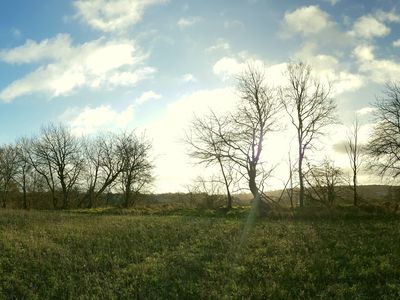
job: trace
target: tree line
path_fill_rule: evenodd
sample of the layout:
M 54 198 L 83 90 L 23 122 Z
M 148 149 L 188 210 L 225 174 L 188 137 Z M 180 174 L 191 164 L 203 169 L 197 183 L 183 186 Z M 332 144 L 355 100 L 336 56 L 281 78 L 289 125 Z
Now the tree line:
M 42 127 L 38 135 L 27 138 L 20 138 L 15 144 L 3 145 L 0 149 L 0 181 L 1 187 L 0 194 L 2 207 L 6 208 L 10 191 L 17 190 L 21 200 L 21 206 L 26 209 L 30 207 L 30 198 L 36 194 L 50 198 L 53 209 L 65 209 L 70 207 L 73 200 L 75 206 L 90 208 L 95 206 L 102 198 L 105 192 L 114 191 L 119 193 L 122 198 L 121 204 L 125 207 L 132 205 L 139 194 L 151 184 L 153 165 L 150 157 L 151 143 L 144 135 L 139 135 L 135 132 L 107 133 L 101 133 L 95 136 L 79 138 L 72 134 L 71 129 L 65 125 L 52 123 Z
M 314 74 L 310 65 L 300 61 L 290 61 L 285 72 L 286 83 L 277 87 L 272 87 L 267 84 L 263 68 L 249 64 L 244 72 L 236 77 L 237 89 L 240 99 L 234 111 L 218 114 L 211 110 L 209 114 L 194 117 L 186 133 L 185 141 L 188 146 L 189 155 L 205 166 L 217 165 L 220 175 L 218 181 L 225 186 L 227 197 L 227 209 L 232 207 L 232 190 L 244 185 L 253 195 L 254 205 L 259 212 L 264 212 L 279 201 L 285 194 L 289 197 L 292 207 L 297 203 L 301 208 L 308 202 L 318 202 L 331 207 L 335 202 L 337 186 L 346 184 L 345 174 L 340 168 L 336 167 L 331 159 L 327 158 L 316 164 L 309 159 L 308 155 L 313 154 L 318 140 L 325 134 L 328 125 L 338 123 L 337 106 L 332 94 L 331 84 L 323 81 Z M 374 103 L 376 124 L 371 137 L 367 144 L 361 144 L 359 138 L 360 124 L 356 117 L 352 127 L 347 132 L 347 139 L 344 146 L 349 159 L 349 166 L 352 171 L 351 187 L 353 192 L 353 203 L 356 207 L 360 203 L 357 189 L 359 172 L 362 167 L 383 176 L 399 177 L 400 171 L 400 84 L 393 82 L 385 85 L 384 97 L 378 97 Z M 273 199 L 265 193 L 265 187 L 274 169 L 264 150 L 275 146 L 266 142 L 268 136 L 273 132 L 283 130 L 281 122 L 284 118 L 289 121 L 297 145 L 296 158 L 292 160 L 289 148 L 289 177 L 284 183 L 284 188 L 278 199 Z M 297 199 L 293 198 L 296 190 Z
M 329 124 L 339 123 L 336 103 L 332 95 L 330 82 L 323 83 L 312 71 L 311 66 L 301 62 L 291 61 L 285 73 L 286 84 L 274 88 L 267 84 L 263 68 L 249 64 L 244 72 L 237 76 L 237 92 L 240 98 L 234 110 L 221 114 L 211 111 L 203 116 L 195 116 L 186 130 L 184 140 L 188 147 L 188 154 L 206 167 L 215 165 L 219 171 L 218 176 L 213 176 L 208 185 L 203 178 L 200 187 L 212 187 L 213 194 L 218 194 L 215 183 L 224 186 L 228 209 L 232 208 L 233 194 L 244 189 L 251 192 L 255 208 L 260 212 L 265 212 L 285 195 L 290 199 L 291 206 L 304 206 L 309 203 L 318 202 L 330 206 L 334 205 L 337 187 L 346 183 L 345 174 L 329 157 L 316 164 L 309 159 L 320 137 L 324 135 Z M 152 186 L 154 165 L 151 160 L 152 143 L 144 135 L 138 135 L 135 131 L 115 133 L 107 132 L 87 137 L 78 137 L 73 135 L 70 128 L 61 124 L 50 124 L 42 127 L 38 135 L 18 139 L 14 144 L 0 146 L 0 202 L 2 207 L 7 207 L 10 192 L 17 192 L 22 208 L 29 208 L 31 199 L 35 195 L 48 197 L 54 209 L 66 209 L 72 206 L 91 208 L 104 201 L 105 194 L 116 193 L 124 207 L 129 207 L 137 200 L 138 196 Z M 360 125 L 357 119 L 347 133 L 345 147 L 352 173 L 351 185 L 353 193 L 353 205 L 358 206 L 360 199 L 357 188 L 360 169 L 365 168 L 382 176 L 397 178 L 400 174 L 400 83 L 386 83 L 383 95 L 375 100 L 375 127 L 367 144 L 361 144 L 359 138 Z M 269 135 L 284 129 L 282 119 L 288 120 L 296 141 L 296 158 L 291 158 L 290 149 L 281 149 L 288 152 L 289 177 L 284 181 L 284 187 L 278 199 L 268 196 L 266 188 L 275 167 L 265 153 L 265 149 L 276 147 L 266 141 Z

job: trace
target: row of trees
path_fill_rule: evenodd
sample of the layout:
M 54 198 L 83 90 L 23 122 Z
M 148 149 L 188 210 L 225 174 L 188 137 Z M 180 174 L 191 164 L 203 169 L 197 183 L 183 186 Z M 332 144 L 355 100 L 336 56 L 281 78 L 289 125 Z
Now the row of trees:
M 60 208 L 64 209 L 70 207 L 72 198 L 79 207 L 93 207 L 102 197 L 105 191 L 113 191 L 121 193 L 123 206 L 127 207 L 131 205 L 137 195 L 151 183 L 153 165 L 150 159 L 151 143 L 142 135 L 138 136 L 135 132 L 111 133 L 103 133 L 94 137 L 79 138 L 73 135 L 68 127 L 60 124 L 49 124 L 41 129 L 39 135 L 29 138 L 21 138 L 13 145 L 5 145 L 0 148 L 0 166 L 1 202 L 3 207 L 7 207 L 7 200 L 11 189 L 16 189 L 21 193 L 22 208 L 29 208 L 29 196 L 38 193 L 50 195 L 53 208 Z
M 337 123 L 336 104 L 331 95 L 331 87 L 329 83 L 323 84 L 320 79 L 314 77 L 310 66 L 302 62 L 289 62 L 286 73 L 287 84 L 277 88 L 271 88 L 266 83 L 263 70 L 251 64 L 237 79 L 237 90 L 240 96 L 240 101 L 234 111 L 219 115 L 212 111 L 206 116 L 195 116 L 186 135 L 185 141 L 189 146 L 189 154 L 202 164 L 209 165 L 217 165 L 227 192 L 227 209 L 232 207 L 231 189 L 237 184 L 246 183 L 253 196 L 255 205 L 263 212 L 274 201 L 263 192 L 266 181 L 270 176 L 274 167 L 268 166 L 268 156 L 261 160 L 263 149 L 275 146 L 264 143 L 269 133 L 282 128 L 279 121 L 286 113 L 294 130 L 297 143 L 297 158 L 294 165 L 289 159 L 290 175 L 281 196 L 286 192 L 292 202 L 294 186 L 298 188 L 298 203 L 300 207 L 304 206 L 306 197 L 311 200 L 318 200 L 332 205 L 335 195 L 335 186 L 344 183 L 342 171 L 334 166 L 328 158 L 318 166 L 312 165 L 307 159 L 307 153 L 314 149 L 317 141 L 328 124 Z M 352 172 L 353 205 L 358 205 L 357 178 L 362 162 L 368 157 L 370 170 L 377 169 L 381 175 L 390 175 L 397 177 L 400 173 L 400 87 L 395 84 L 387 84 L 385 97 L 378 99 L 375 105 L 377 109 L 376 118 L 377 123 L 372 137 L 368 145 L 360 145 L 359 140 L 360 126 L 357 119 L 348 134 L 348 138 L 345 144 Z

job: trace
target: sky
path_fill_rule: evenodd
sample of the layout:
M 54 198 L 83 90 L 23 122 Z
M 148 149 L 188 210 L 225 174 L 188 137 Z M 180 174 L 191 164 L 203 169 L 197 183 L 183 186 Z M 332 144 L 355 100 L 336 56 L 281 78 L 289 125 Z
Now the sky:
M 205 170 L 188 157 L 186 147 L 181 141 L 188 123 L 195 114 L 200 115 L 212 109 L 221 112 L 231 110 L 237 100 L 235 89 L 235 76 L 243 71 L 249 61 L 264 66 L 268 85 L 277 86 L 285 83 L 284 71 L 289 60 L 301 60 L 311 65 L 316 76 L 333 82 L 332 96 L 337 104 L 340 123 L 332 125 L 317 152 L 308 154 L 311 159 L 330 156 L 337 165 L 348 169 L 348 160 L 341 145 L 346 137 L 346 131 L 356 116 L 360 119 L 362 140 L 366 142 L 373 126 L 373 101 L 382 93 L 385 82 L 400 79 L 400 3 L 396 0 L 357 1 L 340 0 L 300 1 L 245 0 L 207 0 L 203 1 L 173 0 L 40 0 L 7 0 L 0 3 L 0 116 L 1 122 L 0 143 L 12 143 L 19 137 L 37 135 L 41 126 L 50 122 L 64 122 L 78 136 L 95 134 L 100 131 L 143 130 L 153 143 L 155 174 L 154 192 L 184 191 L 186 184 Z M 270 188 L 279 188 L 287 172 L 286 159 L 295 134 L 289 127 L 268 137 L 264 158 L 277 166 Z M 377 180 L 365 174 L 360 183 L 370 183 Z

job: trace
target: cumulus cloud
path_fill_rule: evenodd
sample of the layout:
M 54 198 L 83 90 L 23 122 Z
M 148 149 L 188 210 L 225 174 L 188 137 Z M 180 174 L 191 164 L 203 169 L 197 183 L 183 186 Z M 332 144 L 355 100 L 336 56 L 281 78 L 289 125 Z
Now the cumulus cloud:
M 201 20 L 201 18 L 196 16 L 194 17 L 190 17 L 180 18 L 177 23 L 178 27 L 181 27 L 179 28 L 184 29 L 192 26 Z
M 239 62 L 236 58 L 230 57 L 223 57 L 216 62 L 213 67 L 213 72 L 218 75 L 222 77 L 224 80 L 228 79 L 232 76 L 239 74 L 244 70 L 246 66 L 246 62 Z
M 34 71 L 11 83 L 0 91 L 0 99 L 4 101 L 10 101 L 18 97 L 36 93 L 44 93 L 52 97 L 67 95 L 81 87 L 97 88 L 102 87 L 112 88 L 118 86 L 134 85 L 138 82 L 152 75 L 157 70 L 143 65 L 146 58 L 136 46 L 134 41 L 124 39 L 107 41 L 103 38 L 74 46 L 69 36 L 64 34 L 40 42 L 28 41 L 23 46 L 0 51 L 0 60 L 10 63 L 29 63 L 42 62 L 43 64 Z
M 395 12 L 394 10 L 387 12 L 380 10 L 378 10 L 375 14 L 376 18 L 380 21 L 385 22 L 391 22 L 400 23 L 400 15 Z
M 385 25 L 382 21 L 380 21 L 375 17 L 371 15 L 366 15 L 368 16 L 363 16 L 357 19 L 353 25 L 352 32 L 351 30 L 350 35 L 357 37 L 366 38 L 368 39 L 376 37 L 382 37 L 388 35 L 390 32 L 390 28 Z
M 265 76 L 266 83 L 272 86 L 278 86 L 286 83 L 286 79 L 284 73 L 287 68 L 287 63 L 280 63 L 271 65 L 267 65 L 262 61 L 258 59 L 254 59 L 242 56 L 235 57 L 224 57 L 220 59 L 214 64 L 213 68 L 213 72 L 217 75 L 224 81 L 235 78 L 235 76 L 239 75 L 245 71 L 249 66 L 253 66 L 258 69 L 264 72 Z
M 400 76 L 400 63 L 394 60 L 388 59 L 380 59 L 375 57 L 374 50 L 374 46 L 369 46 L 362 45 L 355 48 L 353 52 L 358 60 L 359 66 L 359 71 L 367 76 L 372 80 L 376 82 L 381 84 L 391 80 L 397 80 Z
M 312 6 L 302 7 L 297 9 L 291 12 L 286 12 L 284 16 L 284 34 L 291 35 L 297 33 L 301 34 L 304 36 L 309 36 L 314 35 L 329 28 L 333 26 L 333 22 L 331 21 L 329 16 L 326 12 L 322 10 L 318 6 L 310 5 Z
M 356 111 L 356 114 L 359 116 L 365 116 L 371 114 L 377 110 L 377 108 L 368 106 L 366 107 L 364 107 Z
M 134 115 L 134 105 L 130 105 L 125 109 L 121 111 L 118 111 L 112 108 L 108 105 L 103 105 L 92 108 L 88 106 L 82 109 L 74 108 L 67 109 L 59 118 L 59 120 L 69 125 L 73 134 L 77 136 L 93 134 L 94 133 L 101 130 L 116 130 L 125 129 L 128 125 L 132 123 Z
M 91 27 L 104 32 L 114 32 L 124 30 L 135 24 L 141 20 L 145 10 L 149 7 L 153 5 L 164 3 L 167 1 L 165 0 L 74 0 L 74 6 L 77 12 L 76 16 Z
M 95 107 L 87 106 L 83 108 L 69 108 L 57 119 L 69 125 L 74 135 L 80 136 L 93 134 L 100 131 L 114 131 L 123 130 L 134 127 L 134 116 L 136 108 L 140 105 L 152 100 L 157 100 L 161 98 L 161 95 L 152 91 L 148 91 L 143 93 L 136 99 L 135 103 L 133 103 L 120 110 L 115 109 L 109 105 L 102 105 Z
M 143 93 L 142 93 L 140 97 L 136 100 L 136 103 L 139 105 L 141 105 L 149 101 L 153 100 L 157 100 L 161 98 L 162 96 L 160 94 L 156 93 L 153 91 L 148 91 Z
M 317 55 L 309 53 L 298 53 L 297 58 L 305 61 L 311 65 L 313 70 L 314 75 L 324 81 L 330 81 L 333 85 L 333 93 L 336 95 L 347 92 L 354 91 L 360 88 L 364 83 L 362 76 L 348 71 L 342 67 L 338 60 L 335 57 L 327 55 Z M 287 63 L 279 63 L 271 65 L 267 65 L 263 61 L 247 58 L 227 57 L 223 57 L 214 64 L 213 68 L 213 72 L 225 81 L 235 77 L 244 71 L 249 65 L 253 65 L 264 71 L 267 83 L 272 86 L 281 86 L 287 84 L 287 79 L 285 73 L 287 69 Z
M 186 83 L 191 82 L 195 82 L 197 81 L 196 77 L 192 74 L 191 73 L 187 73 L 182 76 L 182 81 Z
M 393 41 L 393 46 L 396 47 L 400 47 L 400 39 Z
M 58 59 L 64 56 L 68 55 L 71 49 L 71 37 L 67 34 L 58 34 L 56 37 L 38 42 L 32 40 L 28 40 L 22 45 L 18 47 L 10 49 L 6 49 L 0 50 L 0 60 L 10 64 L 22 64 L 38 62 L 44 60 L 51 60 Z
M 358 60 L 365 61 L 370 61 L 374 60 L 374 47 L 370 45 L 359 45 L 354 49 L 353 53 Z
M 379 10 L 374 13 L 362 16 L 357 19 L 354 23 L 350 32 L 349 30 L 349 35 L 356 38 L 367 39 L 372 39 L 378 37 L 382 37 L 386 36 L 390 33 L 390 29 L 387 25 L 387 23 L 400 23 L 400 16 L 394 10 L 390 11 L 385 11 Z
M 214 64 L 213 69 L 214 74 L 220 76 L 223 81 L 227 81 L 244 72 L 249 66 L 253 66 L 258 69 L 264 72 L 266 81 L 266 83 L 272 86 L 278 86 L 284 84 L 286 80 L 284 73 L 287 68 L 287 63 L 280 63 L 272 65 L 266 65 L 263 61 L 246 57 L 240 56 L 236 57 L 232 56 L 233 57 L 224 57 L 220 59 Z

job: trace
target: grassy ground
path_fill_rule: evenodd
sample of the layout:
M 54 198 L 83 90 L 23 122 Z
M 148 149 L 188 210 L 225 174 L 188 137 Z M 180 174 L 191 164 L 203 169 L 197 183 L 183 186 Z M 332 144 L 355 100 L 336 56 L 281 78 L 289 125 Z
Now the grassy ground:
M 352 215 L 343 218 L 338 214 L 285 216 L 277 215 L 266 220 L 247 222 L 247 209 L 239 209 L 226 216 L 221 212 L 208 211 L 202 214 L 190 211 L 167 215 L 153 214 L 138 216 L 133 212 L 120 211 L 60 212 L 44 212 L 0 211 L 0 298 L 41 299 L 123 299 L 142 298 L 157 299 L 240 298 L 305 299 L 310 298 L 335 299 L 400 299 L 400 218 L 380 215 Z

